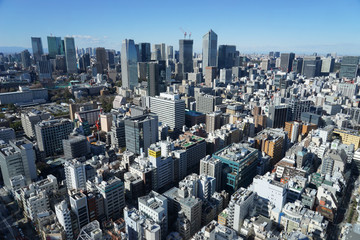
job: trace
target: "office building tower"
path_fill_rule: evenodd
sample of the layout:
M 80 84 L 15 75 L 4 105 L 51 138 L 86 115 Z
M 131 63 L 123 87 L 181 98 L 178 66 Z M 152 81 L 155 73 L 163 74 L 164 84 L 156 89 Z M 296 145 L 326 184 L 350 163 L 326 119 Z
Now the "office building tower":
M 201 94 L 197 96 L 196 101 L 196 111 L 200 112 L 205 114 L 210 113 L 215 111 L 215 106 L 218 105 L 222 104 L 222 98 L 218 96 L 209 95 L 205 94 Z
M 351 79 L 356 78 L 358 70 L 359 58 L 358 56 L 344 56 L 342 60 L 340 70 L 340 75 L 339 73 L 340 78 L 346 78 Z
M 122 86 L 125 88 L 133 89 L 134 87 L 138 85 L 138 81 L 137 58 L 137 54 L 135 46 L 134 40 L 129 39 L 125 39 L 122 44 L 121 55 L 121 66 L 122 82 Z
M 222 164 L 220 160 L 218 159 L 213 158 L 208 155 L 200 161 L 200 170 L 199 174 L 201 175 L 205 175 L 210 176 L 216 179 L 216 183 L 215 190 L 218 192 L 222 191 L 221 190 L 221 180 L 222 168 Z
M 67 70 L 68 73 L 77 73 L 77 63 L 76 54 L 75 43 L 74 38 L 70 37 L 65 37 L 64 40 L 65 55 Z
M 21 121 L 23 129 L 24 129 L 25 135 L 29 137 L 30 138 L 35 138 L 35 125 L 40 122 L 40 121 L 49 119 L 51 116 L 51 114 L 47 112 L 35 110 L 31 110 L 33 111 L 26 112 L 22 112 L 21 115 Z
M 180 39 L 179 42 L 179 63 L 183 64 L 182 65 L 182 73 L 194 72 L 193 71 L 193 40 Z
M 335 63 L 335 59 L 331 57 L 326 57 L 328 58 L 322 58 L 321 61 L 322 61 L 321 68 L 321 74 L 323 75 L 327 75 L 332 72 L 333 72 Z
M 55 59 L 56 57 L 56 55 L 60 55 L 64 54 L 63 49 L 61 37 L 49 36 L 47 38 L 48 46 L 49 58 L 51 59 Z
M 148 195 L 141 197 L 139 197 L 138 202 L 138 208 L 140 212 L 144 214 L 149 218 L 150 218 L 161 227 L 161 235 L 163 239 L 167 236 L 168 232 L 168 202 L 167 198 L 158 193 L 154 191 L 151 191 Z
M 174 222 L 180 217 L 185 220 L 189 222 L 188 227 L 190 228 L 189 235 L 191 236 L 195 234 L 201 227 L 202 204 L 202 200 L 191 195 L 189 190 L 185 188 L 180 189 L 175 187 L 162 194 L 168 199 L 169 218 L 170 216 L 169 222 Z M 183 235 L 182 227 L 177 224 L 177 229 L 183 237 L 188 237 Z
M 232 69 L 220 69 L 220 73 L 219 80 L 220 82 L 226 84 L 231 83 L 232 79 Z
M 71 134 L 68 139 L 64 139 L 63 142 L 64 159 L 69 159 L 78 158 L 84 156 L 88 156 L 90 153 L 90 144 L 85 136 L 80 135 L 76 134 Z
M 28 50 L 25 50 L 21 52 L 21 60 L 23 68 L 26 69 L 30 67 L 31 65 L 31 63 L 30 54 Z
M 221 125 L 221 117 L 222 113 L 221 111 L 217 111 L 215 112 L 214 112 L 206 114 L 206 131 L 207 133 L 211 133 L 215 131 L 216 129 L 220 129 Z
M 240 232 L 244 220 L 249 214 L 253 209 L 254 205 L 255 196 L 256 194 L 252 191 L 248 189 L 243 188 L 239 188 L 232 196 L 227 209 L 228 209 L 228 214 L 227 221 L 226 225 L 232 229 L 233 229 L 238 232 Z
M 230 45 L 219 45 L 218 56 L 218 65 L 217 63 L 218 69 L 222 69 L 224 68 L 229 69 L 235 66 L 235 59 L 237 55 L 236 46 Z
M 72 190 L 69 197 L 71 209 L 73 213 L 75 213 L 77 220 L 79 228 L 83 227 L 89 223 L 89 219 L 88 210 L 87 199 L 86 195 L 82 192 L 74 190 Z
M 286 120 L 287 122 L 288 116 L 289 106 L 284 104 L 282 105 L 273 105 L 269 106 L 269 110 L 268 113 L 266 126 L 272 128 L 283 128 L 285 125 Z
M 205 67 L 205 85 L 209 87 L 212 87 L 214 79 L 215 79 L 217 74 L 216 75 L 217 69 L 216 67 Z
M 202 57 L 202 63 L 203 69 L 210 66 L 215 67 L 216 67 L 217 61 L 217 34 L 211 30 L 203 36 Z
M 173 51 L 173 46 L 169 45 L 167 47 L 167 59 L 173 59 L 174 58 Z
M 49 80 L 52 78 L 52 68 L 51 64 L 49 60 L 39 60 L 37 63 L 38 72 L 39 78 L 40 81 Z
M 250 147 L 246 144 L 234 143 L 230 145 L 217 152 L 213 156 L 214 158 L 219 159 L 222 163 L 223 169 L 227 168 L 229 169 L 228 173 L 223 176 L 222 189 L 224 189 L 231 193 L 235 191 L 241 187 L 247 187 L 251 183 L 257 172 L 258 158 L 259 151 L 257 149 Z
M 114 68 L 115 64 L 115 54 L 116 56 L 115 50 L 111 50 L 107 49 L 106 51 L 107 55 L 106 58 L 107 56 L 107 60 L 109 67 Z M 107 69 L 107 66 L 106 67 Z
M 154 44 L 153 47 L 153 51 L 151 56 L 151 60 L 156 61 L 157 61 L 161 60 L 161 44 Z
M 105 213 L 106 219 L 117 219 L 120 217 L 124 207 L 125 207 L 124 185 L 123 183 L 119 178 L 115 177 L 112 177 L 106 181 L 102 181 L 100 184 L 96 185 L 97 188 L 101 195 L 103 196 L 105 209 Z
M 295 97 L 290 100 L 289 105 L 288 119 L 292 121 L 300 121 L 301 119 L 301 113 L 304 112 L 310 112 L 310 106 L 314 104 L 312 102 L 311 100 L 295 98 Z
M 64 164 L 64 168 L 66 180 L 67 189 L 70 193 L 71 190 L 86 190 L 86 180 L 85 165 L 76 159 L 68 159 Z
M 108 67 L 108 62 L 107 53 L 105 49 L 106 48 L 101 47 L 97 47 L 99 48 L 96 48 L 96 57 L 97 69 L 97 73 L 103 74 L 104 73 L 104 69 L 107 69 Z
M 41 57 L 44 53 L 43 49 L 42 42 L 41 38 L 37 37 L 31 37 L 32 46 L 33 56 L 35 63 L 40 60 L 41 60 Z
M 293 72 L 297 74 L 301 74 L 302 73 L 303 65 L 303 60 L 302 58 L 298 58 L 293 60 L 292 71 Z
M 151 52 L 150 43 L 141 43 L 137 44 L 139 45 L 139 53 L 140 59 L 137 60 L 140 62 L 147 62 L 151 61 Z
M 111 130 L 111 128 L 113 117 L 111 113 L 101 113 L 100 116 L 100 122 L 101 130 L 105 132 L 110 132 Z
M 280 56 L 280 52 L 274 52 L 274 56 L 275 58 L 279 58 Z
M 338 83 L 336 90 L 342 95 L 347 97 L 349 98 L 353 98 L 353 96 L 357 95 L 359 91 L 359 86 L 356 84 L 349 83 L 345 82 L 341 83 Z
M 14 177 L 21 175 L 25 178 L 26 184 L 30 184 L 34 179 L 35 181 L 37 177 L 35 161 L 35 154 L 32 143 L 24 138 L 20 140 L 13 140 L 6 144 L 0 145 L 0 163 L 3 180 L 4 184 L 9 190 L 12 189 L 11 180 Z
M 284 72 L 288 72 L 292 71 L 292 67 L 293 61 L 295 57 L 295 54 L 293 53 L 281 53 L 280 62 L 280 70 Z
M 68 139 L 69 135 L 72 131 L 74 126 L 73 127 L 73 122 L 68 119 L 53 119 L 49 120 L 44 120 L 35 125 L 35 131 L 39 150 L 45 152 L 46 156 L 50 156 L 56 153 L 63 153 L 63 149 L 62 140 L 64 139 Z
M 260 68 L 265 71 L 269 70 L 270 68 L 270 60 L 268 59 L 263 59 L 260 63 Z
M 112 123 L 111 130 L 111 142 L 112 146 L 118 149 L 120 149 L 126 147 L 125 134 L 125 126 L 124 119 L 122 116 L 118 116 L 116 117 L 115 117 Z
M 56 64 L 55 68 L 56 70 L 64 73 L 67 71 L 66 61 L 66 57 L 63 55 L 57 55 L 55 61 L 55 66 Z
M 166 61 L 164 60 L 168 59 L 166 57 L 166 47 L 165 43 L 158 44 L 160 45 L 160 60 Z
M 146 74 L 147 86 L 147 90 L 148 96 L 153 96 L 151 97 L 158 96 L 160 93 L 160 85 L 159 87 L 160 81 L 160 77 L 159 64 L 155 62 L 148 62 L 150 63 L 146 63 Z
M 5 142 L 5 143 L 9 143 L 10 140 L 14 140 L 16 138 L 14 129 L 10 128 L 2 127 L 0 127 L 0 142 L 1 140 Z
M 302 75 L 306 76 L 308 78 L 313 78 L 319 76 L 320 76 L 321 70 L 321 61 L 319 57 L 306 57 L 308 58 L 304 58 L 303 63 Z
M 86 72 L 88 66 L 89 68 L 90 64 L 90 54 L 88 53 L 86 53 L 80 57 L 79 63 L 80 67 L 79 65 L 81 71 L 84 72 Z
M 288 191 L 287 188 L 286 184 L 280 182 L 274 179 L 276 175 L 270 175 L 272 174 L 268 173 L 267 174 L 263 176 L 257 175 L 253 180 L 252 190 L 262 199 L 269 202 L 274 205 L 276 209 L 282 209 L 286 201 Z
M 56 216 L 60 224 L 64 230 L 66 235 L 66 239 L 73 239 L 73 233 L 71 217 L 71 213 L 68 207 L 68 205 L 66 201 L 64 200 L 56 205 L 55 206 L 55 210 Z
M 130 151 L 136 154 L 140 154 L 142 150 L 146 155 L 147 151 L 151 144 L 157 142 L 158 138 L 158 116 L 154 114 L 145 114 L 147 115 L 142 115 L 125 119 L 125 128 L 126 148 Z
M 171 128 L 180 130 L 185 124 L 185 100 L 180 100 L 180 96 L 178 94 L 168 93 L 160 93 L 160 96 L 152 97 L 150 99 L 150 106 L 151 112 L 156 114 L 160 123 L 165 124 Z M 166 109 L 166 111 L 163 110 Z

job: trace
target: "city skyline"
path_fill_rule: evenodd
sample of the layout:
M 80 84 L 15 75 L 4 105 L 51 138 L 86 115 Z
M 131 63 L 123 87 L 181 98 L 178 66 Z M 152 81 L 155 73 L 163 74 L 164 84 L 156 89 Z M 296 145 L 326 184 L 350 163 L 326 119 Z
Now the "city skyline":
M 202 36 L 211 29 L 218 35 L 218 45 L 236 45 L 238 50 L 242 53 L 265 53 L 269 51 L 292 52 L 299 54 L 316 52 L 321 53 L 335 52 L 341 55 L 360 55 L 360 33 L 354 30 L 359 17 L 357 13 L 360 8 L 360 2 L 356 0 L 351 0 L 346 4 L 339 1 L 319 1 L 315 2 L 305 1 L 299 3 L 284 1 L 273 3 L 267 1 L 247 2 L 226 1 L 221 4 L 212 1 L 205 4 L 187 1 L 175 6 L 164 1 L 159 1 L 156 5 L 152 2 L 140 1 L 138 7 L 128 2 L 118 2 L 112 1 L 106 2 L 99 8 L 82 1 L 64 3 L 56 7 L 58 12 L 54 15 L 54 7 L 52 3 L 39 1 L 12 1 L 2 0 L 0 4 L 0 15 L 5 19 L 14 19 L 9 21 L 1 21 L 0 28 L 3 34 L 0 40 L 0 47 L 31 47 L 31 37 L 41 37 L 44 49 L 47 49 L 46 37 L 51 35 L 61 37 L 74 36 L 76 47 L 82 48 L 89 47 L 104 47 L 120 51 L 123 39 L 134 39 L 135 43 L 148 42 L 152 44 L 163 43 L 174 46 L 174 49 L 179 49 L 179 39 L 183 39 L 182 29 L 187 32 L 191 32 L 191 38 L 194 42 L 194 52 L 201 53 L 202 47 Z M 42 17 L 34 17 L 33 12 L 38 12 Z

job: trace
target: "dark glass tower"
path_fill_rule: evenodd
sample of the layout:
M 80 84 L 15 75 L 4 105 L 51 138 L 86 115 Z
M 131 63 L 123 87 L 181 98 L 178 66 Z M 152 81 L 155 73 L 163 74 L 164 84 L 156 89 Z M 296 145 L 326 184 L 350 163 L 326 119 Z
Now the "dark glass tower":
M 179 61 L 182 65 L 182 72 L 184 73 L 189 72 L 193 72 L 193 40 L 190 40 L 183 39 L 179 40 Z
M 35 61 L 36 62 L 41 60 L 41 56 L 44 54 L 43 49 L 42 42 L 41 38 L 37 37 L 31 37 L 32 47 L 33 52 L 33 56 Z

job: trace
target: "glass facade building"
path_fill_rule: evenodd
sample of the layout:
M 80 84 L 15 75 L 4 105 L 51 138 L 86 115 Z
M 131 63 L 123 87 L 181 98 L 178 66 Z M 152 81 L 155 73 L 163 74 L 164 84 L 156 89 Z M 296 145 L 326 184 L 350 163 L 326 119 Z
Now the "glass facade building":
M 134 40 L 129 39 L 125 39 L 122 44 L 121 55 L 121 66 L 122 82 L 122 86 L 126 88 L 133 89 L 134 89 L 134 87 L 138 85 L 138 74 L 137 63 L 138 61 L 137 56 L 137 52 L 135 46 Z

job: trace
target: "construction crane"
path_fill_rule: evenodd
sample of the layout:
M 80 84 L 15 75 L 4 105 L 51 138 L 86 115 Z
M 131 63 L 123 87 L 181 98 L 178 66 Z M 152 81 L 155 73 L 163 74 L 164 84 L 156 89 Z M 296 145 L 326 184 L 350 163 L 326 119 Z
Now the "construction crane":
M 187 33 L 180 27 L 180 29 L 183 33 L 184 35 L 184 39 L 186 39 L 186 37 Z

